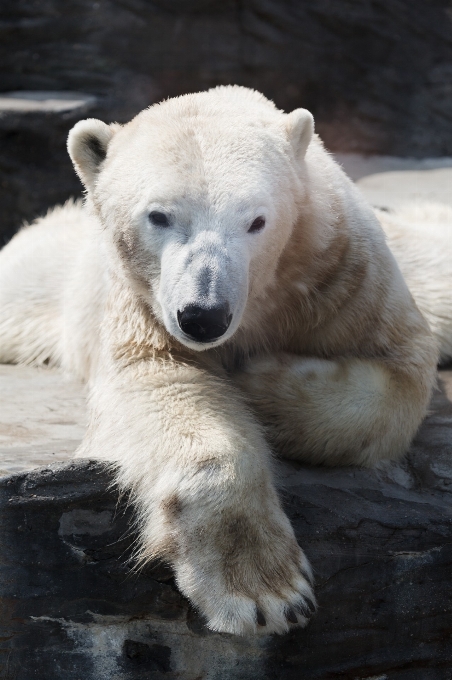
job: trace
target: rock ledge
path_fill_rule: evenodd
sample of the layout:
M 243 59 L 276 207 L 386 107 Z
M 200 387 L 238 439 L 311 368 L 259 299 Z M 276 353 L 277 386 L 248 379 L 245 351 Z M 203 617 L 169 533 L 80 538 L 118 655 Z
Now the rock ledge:
M 133 572 L 128 561 L 134 537 L 130 529 L 132 513 L 110 487 L 111 477 L 101 466 L 86 460 L 10 476 L 0 481 L 0 678 L 7 680 L 135 680 L 139 679 L 220 680 L 309 680 L 377 678 L 395 680 L 451 680 L 452 671 L 452 371 L 442 371 L 430 414 L 404 462 L 377 470 L 311 468 L 280 462 L 284 501 L 299 540 L 314 566 L 320 610 L 307 629 L 279 637 L 241 638 L 209 632 L 177 590 L 170 569 L 154 564 L 138 575 Z

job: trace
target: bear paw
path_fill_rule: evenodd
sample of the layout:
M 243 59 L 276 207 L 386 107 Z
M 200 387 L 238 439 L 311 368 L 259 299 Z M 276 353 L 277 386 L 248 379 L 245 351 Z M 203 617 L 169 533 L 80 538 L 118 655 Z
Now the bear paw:
M 174 561 L 177 583 L 180 589 L 207 620 L 207 625 L 211 630 L 241 635 L 253 634 L 285 633 L 292 627 L 304 627 L 316 609 L 315 598 L 312 588 L 312 574 L 308 561 L 297 543 L 292 528 L 281 510 L 280 522 L 258 521 L 239 516 L 222 522 L 220 530 L 211 534 L 205 526 L 190 540 L 185 540 L 181 558 Z

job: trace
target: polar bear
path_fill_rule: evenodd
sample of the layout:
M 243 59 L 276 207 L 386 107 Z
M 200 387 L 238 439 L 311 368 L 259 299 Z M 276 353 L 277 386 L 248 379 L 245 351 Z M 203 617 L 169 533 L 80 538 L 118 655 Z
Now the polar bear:
M 119 486 L 132 492 L 142 535 L 138 560 L 161 558 L 172 564 L 179 588 L 204 616 L 210 629 L 236 634 L 281 632 L 306 624 L 315 607 L 311 569 L 277 497 L 272 474 L 272 453 L 315 464 L 367 466 L 403 455 L 425 414 L 436 375 L 437 343 L 410 293 L 388 245 L 376 215 L 314 135 L 312 114 L 301 108 L 286 115 L 259 93 L 240 87 L 222 87 L 179 97 L 150 107 L 124 126 L 89 119 L 76 124 L 68 138 L 68 151 L 87 192 L 85 204 L 67 203 L 18 233 L 0 254 L 0 361 L 57 364 L 89 382 L 91 415 L 88 431 L 77 455 L 103 461 L 115 468 Z M 445 238 L 429 261 L 430 236 L 422 226 L 417 227 L 424 248 L 412 243 L 410 216 L 403 220 L 380 214 L 404 268 L 405 247 L 409 256 L 406 269 L 432 322 L 444 358 L 451 355 L 450 269 Z M 423 280 L 430 267 L 442 297 L 439 317 Z

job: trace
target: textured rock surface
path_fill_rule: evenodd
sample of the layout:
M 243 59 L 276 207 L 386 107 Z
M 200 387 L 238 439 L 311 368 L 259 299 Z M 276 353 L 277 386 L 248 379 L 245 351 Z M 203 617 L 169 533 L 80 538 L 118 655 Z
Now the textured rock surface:
M 409 0 L 352 0 L 336 3 L 326 0 L 195 0 L 76 0 L 36 2 L 29 0 L 7 0 L 2 3 L 0 90 L 72 90 L 92 93 L 108 99 L 113 117 L 125 117 L 156 99 L 205 88 L 220 83 L 236 82 L 262 89 L 282 107 L 290 109 L 302 104 L 314 110 L 329 146 L 377 152 L 412 153 L 417 150 L 442 155 L 452 152 L 451 109 L 452 67 L 452 25 L 448 0 L 413 3 Z
M 355 182 L 370 204 L 377 207 L 384 207 L 388 209 L 397 209 L 401 204 L 417 202 L 434 202 L 452 206 L 452 158 L 448 157 L 440 158 L 427 158 L 420 160 L 408 158 L 381 156 L 367 156 L 356 154 L 344 154 L 340 153 L 335 155 L 336 160 L 340 163 L 345 171 Z
M 78 120 L 96 115 L 96 98 L 75 93 L 29 92 L 0 97 L 0 248 L 12 236 L 25 219 L 29 221 L 46 212 L 48 208 L 81 193 L 81 185 L 75 174 L 66 150 L 67 133 Z
M 406 460 L 378 471 L 310 468 L 280 462 L 285 505 L 300 542 L 310 558 L 316 574 L 319 611 L 307 629 L 279 637 L 240 638 L 208 632 L 175 587 L 170 570 L 156 565 L 136 576 L 127 562 L 134 536 L 130 531 L 131 513 L 108 488 L 109 475 L 93 463 L 81 462 L 8 477 L 0 482 L 0 676 L 4 680 L 129 680 L 170 678 L 184 680 L 311 680 L 377 678 L 381 680 L 451 680 L 452 670 L 452 371 L 442 371 L 431 414 L 421 429 Z
M 72 380 L 65 378 L 55 369 L 42 369 L 25 366 L 0 365 L 0 477 L 46 465 L 70 460 L 85 432 L 85 391 L 82 385 Z
M 285 110 L 305 105 L 315 113 L 317 127 L 330 149 L 394 155 L 437 156 L 452 155 L 452 28 L 450 0 L 419 2 L 408 0 L 350 0 L 341 3 L 325 0 L 142 0 L 2 0 L 0 14 L 0 91 L 78 91 L 97 97 L 89 111 L 0 115 L 0 221 L 5 239 L 21 221 L 81 190 L 65 156 L 64 140 L 68 129 L 79 116 L 94 115 L 107 120 L 125 121 L 146 106 L 162 98 L 222 84 L 237 83 L 260 89 Z

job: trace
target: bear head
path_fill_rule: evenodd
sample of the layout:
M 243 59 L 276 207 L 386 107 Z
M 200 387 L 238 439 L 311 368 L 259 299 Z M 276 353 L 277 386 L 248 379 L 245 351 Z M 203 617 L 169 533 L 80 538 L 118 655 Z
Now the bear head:
M 208 349 L 227 341 L 246 320 L 246 311 L 252 301 L 256 304 L 274 278 L 279 257 L 287 245 L 304 196 L 305 154 L 313 134 L 313 119 L 308 111 L 300 108 L 286 115 L 259 93 L 240 87 L 220 87 L 206 92 L 178 97 L 148 108 L 126 125 L 109 125 L 94 119 L 79 121 L 68 135 L 68 150 L 76 170 L 87 190 L 88 199 L 100 221 L 110 267 L 125 276 L 132 287 L 150 306 L 155 316 L 180 343 L 194 350 Z

